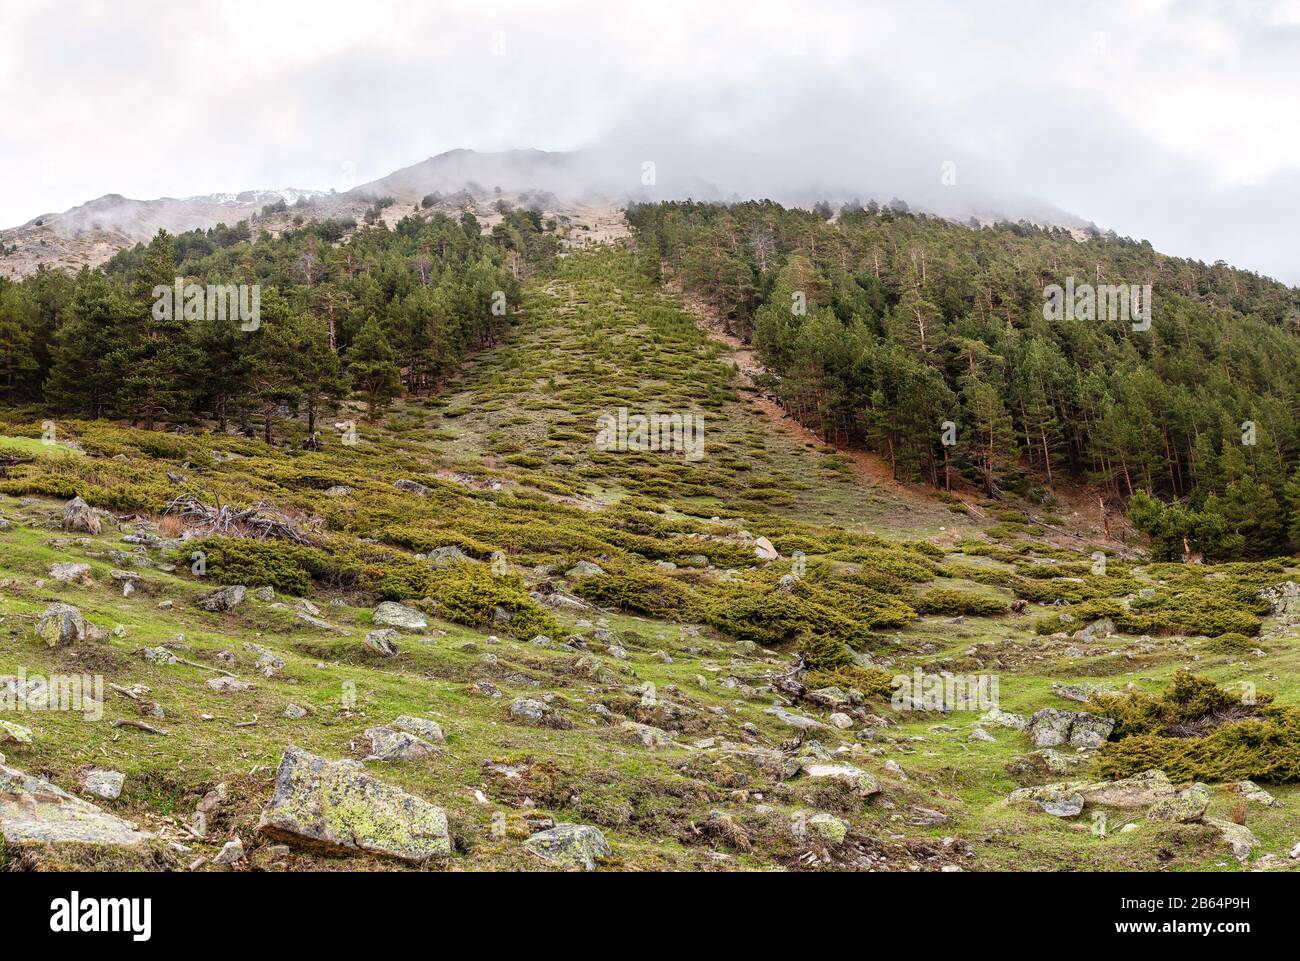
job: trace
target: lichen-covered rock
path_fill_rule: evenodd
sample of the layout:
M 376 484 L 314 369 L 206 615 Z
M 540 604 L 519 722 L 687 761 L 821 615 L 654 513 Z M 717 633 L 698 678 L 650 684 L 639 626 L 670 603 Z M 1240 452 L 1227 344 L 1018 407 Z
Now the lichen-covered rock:
M 580 867 L 587 871 L 594 871 L 598 861 L 612 855 L 612 848 L 601 832 L 595 827 L 573 824 L 563 824 L 531 835 L 525 842 L 525 848 L 549 863 L 566 867 Z
M 1113 620 L 1109 618 L 1101 618 L 1073 634 L 1073 640 L 1087 643 L 1091 643 L 1115 634 L 1116 626 Z
M 1246 861 L 1255 847 L 1259 844 L 1258 838 L 1246 827 L 1233 822 L 1214 818 L 1205 818 L 1204 823 L 1218 831 L 1221 837 L 1229 846 L 1234 857 L 1240 862 Z
M 372 761 L 410 761 L 419 760 L 436 754 L 438 749 L 431 743 L 407 731 L 401 731 L 386 727 L 371 727 L 364 732 L 371 742 L 371 753 L 365 760 Z
M 365 852 L 415 863 L 449 857 L 451 846 L 446 815 L 441 808 L 368 775 L 356 762 L 330 761 L 291 745 L 285 752 L 278 770 L 273 798 L 260 817 L 259 830 L 272 839 L 343 853 Z
M 436 722 L 423 718 L 403 715 L 395 719 L 389 726 L 394 729 L 408 732 L 433 743 L 441 743 L 445 741 L 445 735 L 441 726 Z
M 539 724 L 552 709 L 546 703 L 535 699 L 525 698 L 518 698 L 510 705 L 509 712 L 513 719 L 531 724 Z
M 89 635 L 89 626 L 78 608 L 64 603 L 55 603 L 48 606 L 37 621 L 36 635 L 50 647 L 65 646 L 86 641 Z
M 4 848 L 19 849 L 61 845 L 69 845 L 141 850 L 154 836 L 141 831 L 133 824 L 106 812 L 89 802 L 69 794 L 47 781 L 0 764 L 0 833 Z
M 1067 744 L 1077 747 L 1088 748 L 1100 747 L 1109 736 L 1115 724 L 1113 719 L 1087 713 L 1067 711 L 1054 708 L 1044 708 L 1032 715 L 1026 728 L 1035 747 L 1044 748 Z
M 806 824 L 807 829 L 816 835 L 825 843 L 832 846 L 837 846 L 843 843 L 847 836 L 848 830 L 848 824 L 841 819 L 825 812 L 818 812 L 807 819 Z
M 1008 803 L 1032 802 L 1039 803 L 1078 793 L 1086 805 L 1122 808 L 1126 809 L 1147 807 L 1177 794 L 1176 788 L 1164 772 L 1153 769 L 1132 778 L 1109 781 L 1070 781 L 1016 789 L 1008 796 Z
M 651 750 L 675 746 L 673 741 L 666 732 L 653 726 L 630 721 L 625 721 L 620 726 L 621 730 L 631 735 L 645 747 Z
M 1047 798 L 1038 802 L 1044 812 L 1055 817 L 1066 818 L 1077 816 L 1083 810 L 1084 800 L 1081 794 L 1075 792 Z
M 413 480 L 404 478 L 395 481 L 393 485 L 396 489 L 411 493 L 421 497 L 427 496 L 430 492 L 429 488 Z
M 394 642 L 401 636 L 398 632 L 390 627 L 376 631 L 368 632 L 362 645 L 366 652 L 379 657 L 394 657 L 400 651 Z
M 32 731 L 26 727 L 7 720 L 0 719 L 0 744 L 20 745 L 30 745 L 33 741 Z
M 246 593 L 246 587 L 242 585 L 232 585 L 211 593 L 200 599 L 197 605 L 202 609 L 213 612 L 229 612 L 244 601 Z
M 1227 790 L 1237 794 L 1249 801 L 1268 807 L 1280 807 L 1282 803 L 1252 781 L 1246 780 L 1226 785 Z
M 250 690 L 252 685 L 237 678 L 225 675 L 210 679 L 206 682 L 207 686 L 220 693 L 236 693 Z
M 101 530 L 100 519 L 97 512 L 79 496 L 74 498 L 65 505 L 62 521 L 63 530 L 67 532 L 77 532 L 98 535 Z
M 575 565 L 565 572 L 565 576 L 569 578 L 576 579 L 586 577 L 605 575 L 606 572 L 599 566 L 592 562 L 583 560 L 576 563 Z
M 425 630 L 428 626 L 428 622 L 424 614 L 418 610 L 392 601 L 386 601 L 379 604 L 372 613 L 372 619 L 373 623 L 380 626 L 412 631 Z
M 1207 786 L 1198 783 L 1169 797 L 1158 800 L 1149 808 L 1146 814 L 1147 820 L 1179 823 L 1191 823 L 1201 820 L 1210 803 L 1210 795 Z
M 993 724 L 1015 730 L 1024 730 L 1028 723 L 1027 719 L 1022 715 L 1002 711 L 995 707 L 984 713 L 980 718 L 981 722 Z
M 93 581 L 90 564 L 71 562 L 62 562 L 51 565 L 49 569 L 49 574 L 53 579 L 62 583 L 78 583 L 87 584 Z
M 125 775 L 117 771 L 99 768 L 93 768 L 83 773 L 81 780 L 83 788 L 90 793 L 107 800 L 115 800 L 120 796 L 125 780 Z
M 459 548 L 455 546 L 443 546 L 433 549 L 428 555 L 427 560 L 433 567 L 444 568 L 453 567 L 462 563 L 469 563 L 473 560 Z

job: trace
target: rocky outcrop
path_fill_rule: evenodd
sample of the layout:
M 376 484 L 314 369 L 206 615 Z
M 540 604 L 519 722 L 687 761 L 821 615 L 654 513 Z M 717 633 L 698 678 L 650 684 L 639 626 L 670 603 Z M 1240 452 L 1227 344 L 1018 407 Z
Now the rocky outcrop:
M 289 843 L 347 854 L 366 853 L 416 863 L 449 857 L 452 848 L 444 809 L 368 775 L 357 762 L 327 760 L 291 745 L 284 753 L 278 772 L 273 797 L 260 816 L 259 828 L 266 836 Z
M 427 619 L 423 613 L 416 609 L 393 601 L 386 601 L 379 604 L 372 613 L 372 620 L 374 624 L 383 627 L 390 627 L 410 631 L 419 631 L 427 629 L 428 625 Z
M 1031 716 L 1027 729 L 1035 748 L 1054 747 L 1065 744 L 1081 748 L 1098 748 L 1105 742 L 1114 728 L 1115 723 L 1113 719 L 1087 713 L 1067 711 L 1054 708 L 1044 708 Z
M 66 504 L 63 512 L 62 525 L 64 531 L 98 535 L 101 530 L 101 524 L 98 512 L 93 509 L 79 495 Z

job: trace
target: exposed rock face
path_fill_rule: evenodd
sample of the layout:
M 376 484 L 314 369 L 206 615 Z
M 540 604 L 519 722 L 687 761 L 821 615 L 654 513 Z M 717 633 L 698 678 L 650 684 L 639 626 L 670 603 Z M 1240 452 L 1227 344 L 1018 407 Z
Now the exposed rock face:
M 390 600 L 377 605 L 372 614 L 372 622 L 377 625 L 411 631 L 417 631 L 427 629 L 429 623 L 423 613 L 416 609 Z
M 1090 748 L 1100 747 L 1109 736 L 1114 727 L 1115 720 L 1082 712 L 1065 711 L 1054 708 L 1044 708 L 1031 716 L 1027 729 L 1034 746 L 1040 748 L 1053 747 L 1067 743 L 1075 747 Z
M 774 561 L 780 558 L 780 554 L 768 538 L 760 536 L 754 542 L 754 551 L 756 559 L 763 561 Z
M 90 636 L 90 627 L 77 607 L 61 603 L 55 603 L 47 607 L 38 620 L 36 628 L 37 636 L 52 648 L 83 642 Z
M 232 610 L 244 601 L 246 593 L 246 587 L 242 585 L 232 585 L 211 593 L 199 600 L 198 606 L 205 610 L 215 612 L 227 612 Z
M 602 833 L 595 827 L 572 824 L 563 824 L 534 834 L 525 841 L 525 847 L 537 856 L 550 863 L 566 867 L 580 867 L 587 871 L 594 871 L 598 861 L 611 855 L 612 849 Z
M 97 536 L 101 530 L 101 523 L 97 512 L 78 496 L 66 504 L 63 513 L 62 524 L 64 531 L 85 533 Z
M 330 761 L 290 745 L 282 758 L 272 799 L 260 817 L 259 828 L 267 836 L 293 844 L 311 846 L 342 853 L 364 852 L 416 863 L 450 856 L 451 846 L 446 815 L 442 808 L 369 776 L 356 762 Z
M 0 836 L 5 847 L 19 849 L 63 845 L 87 846 L 142 851 L 154 835 L 138 830 L 136 826 L 102 810 L 93 804 L 69 794 L 49 782 L 0 763 Z

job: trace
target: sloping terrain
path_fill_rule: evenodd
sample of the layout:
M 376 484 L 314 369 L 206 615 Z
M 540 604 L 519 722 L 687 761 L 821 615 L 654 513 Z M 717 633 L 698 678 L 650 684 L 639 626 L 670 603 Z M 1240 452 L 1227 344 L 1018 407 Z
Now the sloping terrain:
M 13 680 L 87 673 L 105 681 L 101 719 L 70 711 L 3 710 L 6 764 L 156 834 L 150 844 L 15 842 L 20 805 L 0 806 L 6 867 L 135 865 L 149 868 L 526 870 L 589 863 L 631 870 L 824 869 L 951 870 L 1288 868 L 1300 834 L 1300 767 L 1285 740 L 1300 700 L 1299 614 L 1290 562 L 1164 566 L 1123 560 L 1104 542 L 1065 549 L 1020 509 L 1005 502 L 974 504 L 983 516 L 873 480 L 843 454 L 773 423 L 679 299 L 650 285 L 628 252 L 608 247 L 561 256 L 553 274 L 533 277 L 506 341 L 475 356 L 442 394 L 406 400 L 376 424 L 357 419 L 356 443 L 341 429 L 312 452 L 297 425 L 282 448 L 223 433 L 159 433 L 88 421 L 58 422 L 59 444 L 41 444 L 42 425 L 11 414 L 0 431 L 0 672 Z M 619 411 L 703 418 L 703 457 L 674 450 L 600 449 L 599 418 Z M 996 678 L 995 695 L 964 711 L 890 696 L 918 670 L 924 678 Z M 311 816 L 295 747 L 342 766 L 321 767 L 339 794 Z M 120 797 L 86 794 L 91 768 L 125 775 Z M 409 798 L 394 800 L 378 782 L 446 812 L 445 853 L 438 818 Z M 67 631 L 54 603 L 73 605 L 91 627 Z M 67 808 L 46 787 L 21 794 Z M 575 839 L 552 824 L 595 828 Z

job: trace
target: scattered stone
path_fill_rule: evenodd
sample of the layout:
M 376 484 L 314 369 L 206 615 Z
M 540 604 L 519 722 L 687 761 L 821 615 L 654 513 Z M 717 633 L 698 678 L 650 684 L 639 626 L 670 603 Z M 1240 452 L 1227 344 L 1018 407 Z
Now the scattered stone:
M 392 657 L 398 654 L 399 650 L 394 642 L 401 636 L 396 630 L 389 628 L 367 633 L 362 645 L 364 650 L 374 655 L 382 657 Z
M 1090 748 L 1100 747 L 1109 736 L 1116 722 L 1112 719 L 1081 712 L 1065 711 L 1053 708 L 1043 708 L 1031 716 L 1027 729 L 1034 746 L 1039 748 L 1052 747 L 1068 743 L 1075 747 Z
M 1191 823 L 1201 820 L 1210 803 L 1210 795 L 1207 786 L 1198 783 L 1169 797 L 1158 800 L 1148 809 L 1146 816 L 1148 820 L 1178 823 Z
M 640 741 L 643 746 L 653 751 L 665 747 L 676 746 L 672 740 L 666 732 L 658 728 L 648 725 L 630 721 L 626 721 L 620 725 L 620 729 L 631 734 Z
M 1005 712 L 996 707 L 991 709 L 981 716 L 979 721 L 993 724 L 1003 727 L 1016 730 L 1024 730 L 1029 723 L 1023 715 Z
M 65 646 L 85 641 L 89 635 L 89 626 L 78 608 L 64 603 L 55 603 L 48 606 L 37 621 L 36 635 L 51 647 Z
M 440 725 L 433 721 L 428 719 L 410 716 L 400 716 L 394 720 L 390 726 L 395 729 L 412 733 L 430 742 L 439 743 L 445 742 L 445 735 Z
M 257 589 L 254 594 L 255 598 L 259 601 L 267 603 L 274 601 L 276 596 L 273 588 L 268 586 Z
M 764 561 L 774 561 L 780 558 L 779 553 L 768 538 L 760 536 L 754 540 L 754 553 L 757 560 Z
M 74 583 L 89 584 L 93 582 L 90 565 L 85 563 L 64 562 L 51 565 L 49 569 L 49 575 L 58 582 L 65 583 Z
M 0 744 L 29 745 L 33 743 L 33 734 L 31 730 L 14 722 L 0 719 Z
M 1049 798 L 1038 802 L 1044 812 L 1055 817 L 1066 818 L 1076 816 L 1082 812 L 1084 805 L 1084 798 L 1078 792 Z
M 808 829 L 814 832 L 826 843 L 832 846 L 837 846 L 843 843 L 848 833 L 848 824 L 841 819 L 825 812 L 818 812 L 807 819 L 806 824 Z
M 291 702 L 285 709 L 282 714 L 283 717 L 294 720 L 302 719 L 308 715 L 308 711 L 302 707 Z
M 430 492 L 430 488 L 413 480 L 404 478 L 395 481 L 393 485 L 396 489 L 415 494 L 421 497 L 426 497 Z
M 325 496 L 332 498 L 336 498 L 348 496 L 353 493 L 353 489 L 345 485 L 334 485 L 325 490 Z
M 385 601 L 378 605 L 372 613 L 372 622 L 377 625 L 411 631 L 420 631 L 428 628 L 428 622 L 424 614 L 418 610 L 392 601 Z
M 1093 622 L 1075 633 L 1072 638 L 1075 641 L 1086 643 L 1093 643 L 1101 639 L 1114 635 L 1116 631 L 1116 626 L 1113 620 L 1107 617 Z
M 151 662 L 163 665 L 173 665 L 178 663 L 177 657 L 164 647 L 160 646 L 152 648 L 144 648 L 143 653 L 144 657 Z
M 352 762 L 327 760 L 290 745 L 282 759 L 272 800 L 261 816 L 259 828 L 268 837 L 290 843 L 349 853 L 361 851 L 414 863 L 448 857 L 452 851 L 445 811 L 418 797 L 373 778 Z
M 438 749 L 434 745 L 411 733 L 386 727 L 371 727 L 364 732 L 371 742 L 371 753 L 365 760 L 372 761 L 410 761 L 419 760 L 436 754 Z
M 247 588 L 242 585 L 232 585 L 213 592 L 200 599 L 197 605 L 202 609 L 213 612 L 229 612 L 243 602 Z
M 85 502 L 79 495 L 67 503 L 64 509 L 62 521 L 63 530 L 67 532 L 79 532 L 94 535 L 98 535 L 102 529 L 98 513 Z
M 1221 837 L 1229 846 L 1234 857 L 1240 862 L 1245 862 L 1259 842 L 1258 838 L 1246 827 L 1233 822 L 1215 818 L 1205 818 L 1204 823 L 1218 831 Z
M 1283 805 L 1279 801 L 1252 781 L 1246 780 L 1226 785 L 1227 790 L 1238 794 L 1247 800 L 1268 807 L 1279 807 Z
M 213 859 L 212 863 L 218 865 L 233 865 L 245 859 L 245 851 L 242 842 L 238 837 L 224 844 L 221 850 Z
M 989 743 L 996 743 L 996 738 L 980 727 L 975 727 L 968 736 L 968 740 L 973 741 L 977 741 Z
M 206 685 L 219 693 L 235 693 L 250 690 L 252 685 L 247 682 L 228 676 L 221 676 L 209 679 L 206 683 Z
M 780 706 L 765 709 L 765 713 L 775 716 L 789 726 L 799 730 L 809 730 L 826 729 L 826 725 L 814 719 L 790 713 Z
M 541 701 L 527 698 L 521 698 L 516 700 L 510 705 L 509 712 L 512 718 L 530 724 L 539 724 L 545 716 L 551 712 L 550 706 Z
M 842 730 L 846 730 L 852 727 L 854 723 L 853 719 L 848 715 L 841 712 L 835 712 L 830 715 L 828 719 L 831 725 Z
M 609 857 L 612 853 L 612 849 L 602 833 L 595 827 L 572 824 L 562 824 L 531 835 L 524 843 L 525 848 L 548 863 L 566 867 L 580 867 L 587 871 L 594 871 L 599 860 Z
M 852 765 L 815 762 L 801 764 L 803 773 L 812 780 L 830 780 L 849 785 L 863 798 L 879 793 L 881 789 L 879 781 L 875 776 Z
M 600 567 L 594 563 L 584 560 L 577 563 L 567 571 L 565 573 L 565 577 L 575 579 L 594 576 L 603 576 L 606 572 Z

